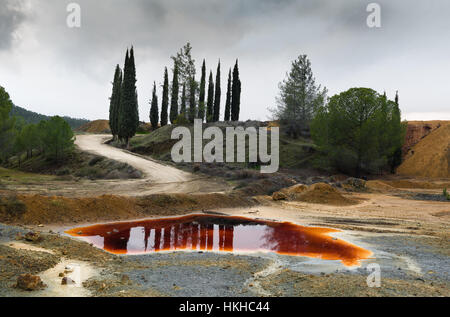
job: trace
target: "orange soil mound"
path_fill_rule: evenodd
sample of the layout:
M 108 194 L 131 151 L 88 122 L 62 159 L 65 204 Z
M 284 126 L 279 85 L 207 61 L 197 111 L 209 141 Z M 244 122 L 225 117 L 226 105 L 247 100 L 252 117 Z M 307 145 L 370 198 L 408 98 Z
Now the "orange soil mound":
M 97 121 L 92 121 L 84 125 L 77 129 L 77 131 L 81 132 L 92 133 L 109 133 L 111 132 L 108 120 L 95 120 Z
M 248 207 L 254 204 L 252 200 L 229 194 L 203 194 L 197 195 L 175 194 L 161 194 L 142 197 L 134 197 L 107 195 L 98 197 L 82 198 L 53 197 L 37 195 L 17 195 L 14 199 L 25 205 L 25 210 L 15 211 L 8 207 L 0 209 L 0 222 L 27 224 L 65 224 L 125 220 L 149 217 L 155 215 L 176 215 L 211 208 L 223 208 Z M 9 197 L 0 197 L 0 205 L 7 201 Z
M 299 184 L 292 186 L 288 188 L 282 189 L 281 191 L 286 194 L 290 195 L 295 194 L 299 194 L 305 192 L 307 189 L 308 191 L 308 186 L 303 184 Z
M 443 178 L 450 178 L 450 124 L 448 121 L 447 124 L 442 123 L 440 127 L 436 129 L 413 147 L 406 157 L 404 161 L 397 170 L 397 174 L 402 175 L 418 177 Z
M 366 184 L 366 188 L 377 191 L 394 191 L 395 189 L 394 187 L 390 185 L 385 182 L 376 180 L 371 180 L 373 181 L 367 181 Z
M 351 199 L 344 197 L 338 190 L 331 186 L 327 184 L 323 183 L 318 183 L 311 186 L 307 190 L 300 194 L 296 195 L 296 200 L 311 203 L 322 204 L 326 204 L 339 206 L 346 205 L 352 205 L 358 203 Z

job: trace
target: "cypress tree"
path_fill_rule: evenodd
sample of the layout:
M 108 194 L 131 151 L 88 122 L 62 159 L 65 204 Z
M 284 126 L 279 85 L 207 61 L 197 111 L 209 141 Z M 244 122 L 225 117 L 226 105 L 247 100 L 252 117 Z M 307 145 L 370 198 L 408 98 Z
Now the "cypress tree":
M 162 127 L 168 124 L 168 114 L 169 94 L 169 81 L 167 67 L 165 69 L 164 79 L 163 92 L 161 110 L 161 127 Z
M 178 113 L 178 103 L 179 91 L 178 70 L 178 66 L 176 62 L 174 62 L 173 78 L 172 83 L 171 107 L 170 110 L 170 120 L 172 124 L 174 124 L 176 119 L 177 119 Z
M 196 112 L 196 86 L 195 77 L 191 77 L 189 81 L 190 86 L 189 89 L 189 122 L 194 123 L 197 113 Z
M 221 83 L 220 60 L 219 60 L 216 77 L 215 95 L 214 102 L 214 110 L 213 121 L 217 123 L 220 119 L 220 112 L 221 92 Z
M 127 50 L 125 61 L 123 80 L 120 98 L 119 124 L 118 133 L 120 139 L 122 139 L 129 147 L 129 139 L 135 135 L 139 122 L 137 97 L 136 82 L 136 73 L 133 48 L 130 49 L 130 55 Z
M 199 101 L 198 118 L 204 120 L 205 116 L 205 109 L 206 85 L 206 67 L 205 60 L 203 60 L 202 71 L 202 75 L 200 85 Z
M 240 109 L 241 84 L 239 77 L 238 60 L 236 60 L 236 64 L 235 64 L 233 72 L 232 93 L 231 115 L 231 120 L 234 121 L 239 121 Z
M 110 128 L 114 139 L 116 139 L 118 132 L 118 119 L 120 104 L 120 96 L 122 81 L 122 70 L 118 64 L 116 67 L 113 84 L 112 93 L 110 100 L 109 121 Z
M 158 100 L 156 92 L 156 84 L 154 81 L 154 84 L 152 96 L 150 114 L 150 120 L 152 127 L 153 130 L 156 130 L 158 127 L 159 117 Z
M 208 92 L 207 107 L 206 120 L 208 123 L 213 121 L 213 114 L 214 108 L 213 110 L 214 104 L 214 88 L 213 75 L 211 70 L 209 78 Z
M 227 91 L 225 109 L 225 115 L 224 120 L 226 121 L 230 121 L 231 115 L 231 75 L 231 68 L 230 68 L 228 76 L 228 80 Z
M 392 143 L 394 143 L 393 148 L 393 152 L 389 161 L 391 169 L 391 173 L 395 173 L 396 168 L 402 163 L 403 155 L 403 146 L 405 138 L 406 129 L 403 125 L 401 121 L 401 112 L 399 106 L 399 96 L 397 90 L 395 100 L 391 117 L 391 127 L 392 125 L 391 132 L 389 138 Z
M 183 83 L 182 94 L 181 100 L 181 104 L 180 115 L 184 116 L 186 118 L 186 85 L 187 84 Z

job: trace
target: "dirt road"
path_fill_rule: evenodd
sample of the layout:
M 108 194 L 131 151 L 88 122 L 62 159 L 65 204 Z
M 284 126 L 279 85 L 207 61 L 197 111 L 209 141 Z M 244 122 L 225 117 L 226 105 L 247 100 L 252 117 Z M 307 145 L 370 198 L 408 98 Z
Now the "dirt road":
M 106 157 L 110 159 L 125 163 L 141 171 L 145 176 L 140 179 L 91 180 L 86 179 L 68 180 L 52 180 L 44 179 L 32 182 L 28 181 L 19 185 L 3 184 L 4 190 L 11 190 L 17 193 L 72 197 L 94 197 L 104 195 L 114 195 L 143 196 L 153 194 L 170 194 L 221 193 L 229 191 L 233 188 L 224 180 L 203 175 L 194 175 L 142 156 L 104 144 L 107 139 L 112 137 L 106 135 L 77 135 L 76 145 L 83 151 Z
M 124 150 L 118 149 L 103 143 L 107 140 L 112 138 L 111 136 L 103 135 L 78 135 L 75 143 L 81 150 L 106 157 L 121 162 L 126 163 L 134 167 L 144 173 L 145 177 L 155 183 L 163 183 L 184 182 L 194 179 L 193 175 L 172 167 L 158 163 L 150 159 L 147 159 Z

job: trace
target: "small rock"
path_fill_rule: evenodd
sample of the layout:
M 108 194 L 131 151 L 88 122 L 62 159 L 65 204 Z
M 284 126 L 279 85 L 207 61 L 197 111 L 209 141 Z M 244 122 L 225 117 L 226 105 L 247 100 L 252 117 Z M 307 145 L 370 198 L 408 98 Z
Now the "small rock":
M 37 232 L 28 232 L 25 236 L 25 240 L 31 242 L 36 242 L 42 240 L 42 239 L 39 233 Z
M 275 201 L 279 201 L 288 199 L 287 198 L 287 197 L 284 193 L 280 192 L 275 192 L 274 194 L 273 192 L 272 199 Z
M 115 233 L 118 233 L 120 231 L 116 229 L 113 229 L 114 234 Z
M 59 276 L 60 277 L 64 277 L 65 275 L 63 272 L 59 273 L 58 277 Z
M 40 277 L 38 276 L 34 276 L 30 274 L 23 274 L 19 276 L 17 280 L 16 287 L 27 291 L 34 291 L 42 289 L 46 287 L 47 287 L 42 281 Z
M 65 274 L 70 273 L 72 273 L 74 271 L 73 267 L 69 266 L 66 266 L 65 269 L 65 273 L 64 271 Z
M 124 284 L 128 283 L 130 280 L 129 276 L 127 275 L 122 275 L 121 279 L 121 283 Z
M 72 285 L 76 284 L 75 281 L 74 282 L 71 278 L 67 277 L 63 277 L 61 283 L 61 285 Z

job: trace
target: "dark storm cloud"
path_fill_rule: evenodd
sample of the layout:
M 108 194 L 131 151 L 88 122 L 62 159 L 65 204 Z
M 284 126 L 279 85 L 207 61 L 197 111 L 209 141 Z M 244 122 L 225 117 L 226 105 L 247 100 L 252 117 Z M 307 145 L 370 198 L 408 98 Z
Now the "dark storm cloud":
M 23 12 L 22 3 L 21 1 L 7 0 L 0 0 L 0 50 L 5 50 L 10 48 L 12 44 L 14 37 L 15 32 L 19 27 L 25 18 L 25 13 Z
M 139 97 L 146 118 L 151 82 L 161 82 L 163 66 L 171 66 L 170 56 L 174 54 L 189 40 L 194 47 L 193 53 L 199 68 L 201 59 L 206 58 L 208 66 L 212 68 L 220 57 L 224 67 L 232 66 L 237 56 L 241 62 L 241 70 L 246 89 L 243 91 L 244 117 L 258 116 L 262 119 L 266 117 L 265 107 L 273 104 L 278 83 L 289 68 L 289 63 L 300 54 L 308 54 L 312 61 L 317 81 L 329 88 L 333 94 L 356 85 L 368 86 L 391 94 L 400 89 L 407 111 L 420 112 L 427 96 L 431 96 L 429 111 L 448 111 L 445 68 L 449 66 L 450 1 L 442 0 L 161 0 L 24 0 L 20 1 L 0 0 L 0 69 L 3 78 L 10 82 L 15 78 L 18 92 L 26 79 L 40 91 L 32 77 L 47 76 L 48 81 L 54 80 L 60 94 L 57 101 L 48 96 L 39 102 L 42 107 L 52 107 L 52 113 L 59 113 L 58 106 L 63 103 L 67 108 L 79 111 L 76 115 L 82 117 L 84 112 L 92 112 L 105 102 L 110 92 L 109 82 L 116 63 L 123 64 L 124 50 L 134 44 L 136 49 Z M 81 29 L 69 29 L 66 24 L 66 7 L 71 1 L 81 5 Z M 373 2 L 380 4 L 382 11 L 382 28 L 373 29 L 367 27 L 367 5 Z M 35 105 L 38 101 L 24 98 L 25 102 Z M 25 70 L 21 77 L 17 76 L 19 68 Z M 83 94 L 83 104 L 75 99 Z M 99 117 L 100 110 L 90 118 Z

